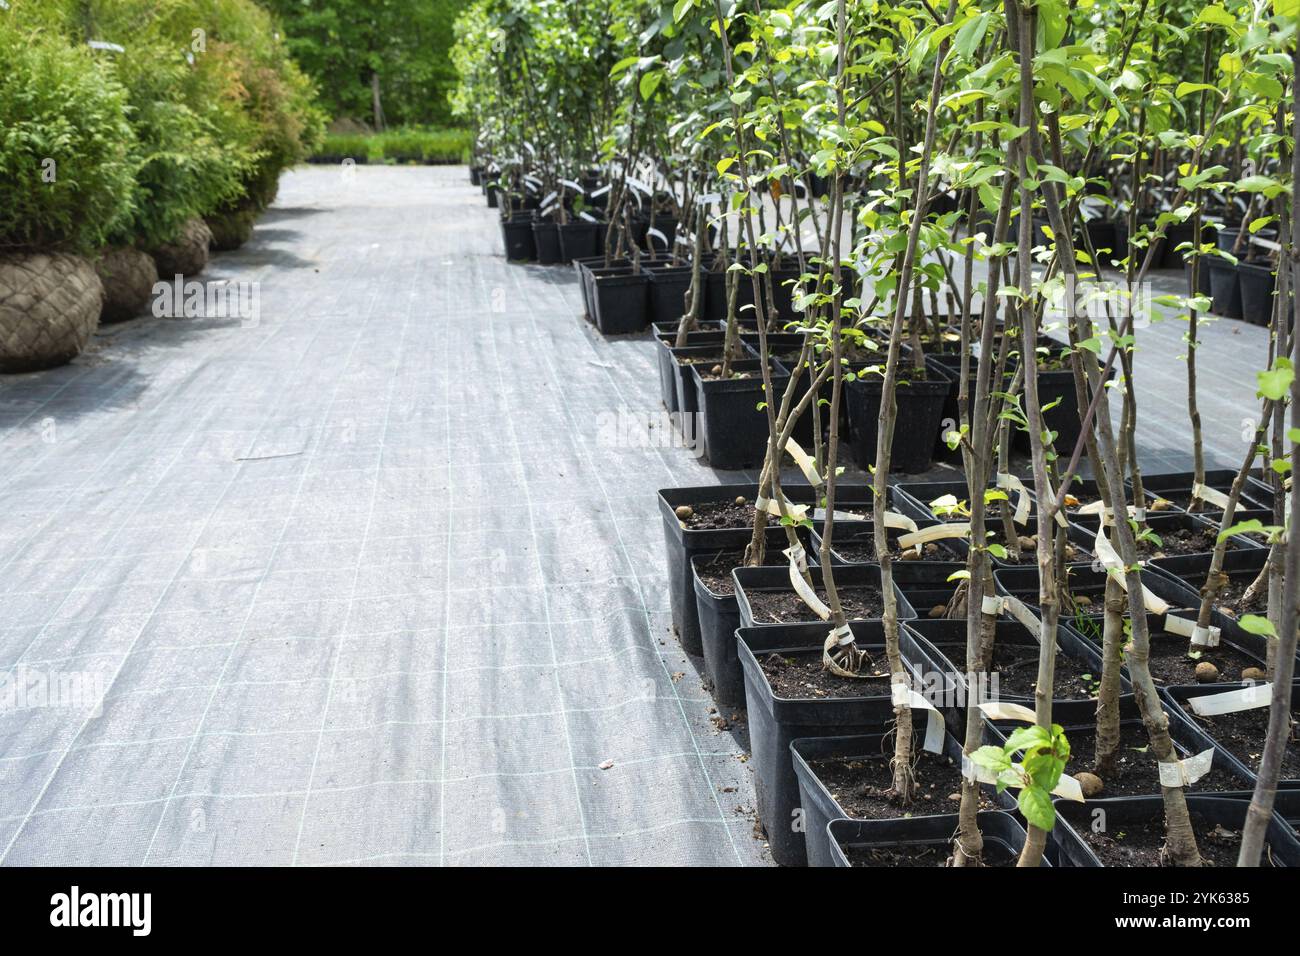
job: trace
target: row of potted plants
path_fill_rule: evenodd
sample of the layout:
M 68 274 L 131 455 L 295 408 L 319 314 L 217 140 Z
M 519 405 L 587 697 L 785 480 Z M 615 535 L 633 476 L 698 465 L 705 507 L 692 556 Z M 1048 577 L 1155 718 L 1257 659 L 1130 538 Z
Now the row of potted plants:
M 547 6 L 481 0 L 466 14 L 457 53 L 481 179 L 509 211 L 539 192 L 537 209 L 562 225 L 571 208 L 605 223 L 603 255 L 575 259 L 589 315 L 605 332 L 630 332 L 653 320 L 664 405 L 692 417 L 711 465 L 757 469 L 759 481 L 660 491 L 673 621 L 684 650 L 700 656 L 718 703 L 747 710 L 760 819 L 777 862 L 851 865 L 1290 865 L 1300 860 L 1288 787 L 1300 786 L 1300 751 L 1293 738 L 1300 540 L 1287 535 L 1300 430 L 1285 419 L 1300 397 L 1293 292 L 1300 279 L 1294 251 L 1297 54 L 1294 4 L 1102 2 L 800 3 L 769 9 L 756 0 L 617 3 L 601 10 L 600 77 L 570 83 L 560 14 Z M 1255 413 L 1238 468 L 1208 470 L 1197 400 L 1199 331 L 1214 301 L 1215 266 L 1248 259 L 1230 229 L 1278 255 Z M 1193 469 L 1181 475 L 1144 473 L 1133 353 L 1150 321 L 1170 312 L 1187 324 L 1187 401 Z M 655 257 L 633 240 L 634 207 L 664 193 L 672 197 L 676 242 Z M 936 483 L 894 477 L 924 468 L 936 453 L 952 456 L 965 480 Z M 1184 266 L 1186 294 L 1148 293 L 1153 269 Z M 645 306 L 661 274 L 682 302 L 677 317 Z M 865 485 L 841 477 L 850 452 L 870 475 Z M 608 185 L 603 217 L 582 203 Z
M 257 216 L 274 200 L 281 170 L 301 160 L 324 127 L 309 84 L 288 58 L 271 17 L 252 0 L 182 0 L 162 5 L 146 0 L 11 0 L 0 9 L 0 127 L 7 131 L 0 141 L 0 372 L 32 371 L 65 363 L 83 351 L 98 324 L 130 319 L 146 307 L 158 279 L 197 274 L 205 267 L 211 249 L 235 249 L 249 238 Z

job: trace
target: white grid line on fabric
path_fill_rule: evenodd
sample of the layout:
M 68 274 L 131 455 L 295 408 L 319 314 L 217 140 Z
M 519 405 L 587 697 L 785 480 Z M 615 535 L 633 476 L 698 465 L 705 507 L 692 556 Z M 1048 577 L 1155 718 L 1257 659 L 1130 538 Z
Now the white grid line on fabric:
M 558 677 L 558 654 L 551 622 L 550 599 L 543 590 L 542 601 L 546 622 L 545 627 L 549 645 L 554 682 L 559 700 L 563 701 L 563 688 Z M 594 866 L 586 824 L 586 812 L 582 802 L 582 791 L 576 769 L 572 776 L 577 817 L 582 834 L 587 865 Z M 538 537 L 529 483 L 526 479 L 522 484 L 522 495 L 527 508 L 529 527 L 534 545 L 534 557 L 539 573 L 544 573 L 538 543 Z M 504 391 L 504 381 L 499 373 L 502 367 L 494 327 L 488 327 L 487 337 L 491 345 L 498 384 Z M 565 742 L 571 765 L 576 765 L 575 752 L 567 716 L 563 721 Z M 518 438 L 513 416 L 507 415 L 511 433 L 517 443 Z M 519 468 L 523 469 L 522 455 L 518 457 Z
M 355 566 L 352 590 L 346 614 L 344 633 L 339 635 L 321 719 L 321 728 L 312 762 L 294 849 L 293 862 L 297 863 L 321 747 L 333 693 L 334 679 L 346 639 L 346 622 L 350 622 L 356 599 L 356 593 L 362 570 L 362 563 L 379 496 L 379 482 L 376 474 L 367 516 L 367 520 Z M 391 375 L 385 406 L 384 426 L 381 432 L 379 454 L 381 458 L 387 433 L 393 398 L 403 359 L 404 347 L 411 323 L 414 300 L 414 292 L 408 299 L 401 332 L 395 354 L 395 367 Z M 362 327 L 368 328 L 378 303 L 380 290 L 388 287 L 383 282 L 375 288 Z M 328 411 L 322 418 L 322 427 L 329 419 Z M 389 260 L 390 267 L 400 261 L 394 258 Z M 425 235 L 428 229 L 428 219 L 425 220 Z
M 152 406 L 137 408 L 135 421 L 110 452 L 68 493 L 69 497 L 88 487 L 95 478 L 129 446 L 127 439 L 145 424 L 152 421 L 150 413 L 162 408 L 164 416 L 171 410 L 166 400 L 181 391 L 187 383 L 187 377 L 181 376 L 175 385 Z M 13 563 L 65 510 L 58 507 L 43 521 L 38 523 L 29 536 L 18 546 L 14 548 L 9 558 L 0 567 L 1 572 Z M 202 425 L 208 419 L 198 416 L 188 436 L 177 449 L 175 458 L 163 472 L 164 476 L 182 457 L 184 449 L 195 436 L 203 432 Z M 8 494 L 4 490 L 24 475 L 31 474 L 54 451 L 54 445 L 31 466 L 0 488 L 0 501 Z M 141 509 L 161 483 L 155 483 L 140 499 L 132 510 L 132 516 Z M 213 360 L 218 362 L 228 352 L 233 352 L 240 340 L 239 336 L 231 336 L 231 342 L 227 349 L 215 356 Z M 106 401 L 111 400 L 131 385 L 130 378 Z M 281 327 L 277 326 L 270 331 L 263 340 L 263 344 L 279 333 Z M 114 536 L 126 527 L 130 517 L 114 532 Z
M 356 680 L 368 680 L 383 676 L 421 676 L 439 673 L 460 674 L 489 670 L 506 670 L 534 668 L 535 661 L 517 664 L 467 665 L 462 667 L 397 670 L 379 672 L 349 679 Z M 89 658 L 114 657 L 123 652 L 95 651 L 58 658 L 36 659 L 14 663 L 8 667 L 15 668 L 21 663 L 30 667 L 46 668 L 52 665 L 64 664 Z M 155 645 L 137 653 L 154 654 L 216 649 L 234 646 L 236 640 L 188 645 Z M 607 655 L 563 661 L 558 665 L 563 668 L 607 662 L 632 651 L 645 651 L 653 649 L 640 644 L 624 647 Z M 360 638 L 381 637 L 397 634 L 412 634 L 441 633 L 440 629 L 431 627 L 418 629 L 399 629 L 374 632 L 352 632 L 348 636 Z M 202 684 L 175 688 L 145 689 L 105 695 L 104 700 L 168 690 L 209 686 Z M 276 642 L 320 643 L 334 638 L 315 636 L 286 636 L 276 635 Z M 289 684 L 305 682 L 322 678 L 301 678 L 272 681 L 230 681 L 227 685 L 256 684 Z M 505 625 L 472 625 L 452 626 L 462 628 L 540 626 L 541 622 L 525 622 Z M 565 624 L 592 623 L 603 620 L 602 617 L 578 620 L 565 620 Z M 674 652 L 666 649 L 657 651 L 660 655 Z
M 532 585 L 507 585 L 485 584 L 450 587 L 446 593 L 464 593 L 501 590 L 530 590 L 537 591 L 561 588 L 561 584 L 557 582 Z M 15 598 L 64 595 L 65 600 L 72 595 L 93 593 L 113 589 L 109 587 L 75 587 L 70 589 L 58 589 L 43 591 L 0 592 L 0 598 L 11 600 Z M 296 606 L 315 603 L 329 598 L 312 597 L 293 599 L 278 598 L 261 601 L 258 608 L 272 608 L 282 606 Z M 187 583 L 217 584 L 242 581 L 242 576 L 221 578 L 195 577 L 176 578 Z M 636 575 L 613 575 L 587 582 L 596 586 L 616 586 L 620 581 L 636 582 Z M 360 600 L 381 601 L 410 597 L 408 590 L 363 595 Z M 167 577 L 131 580 L 126 586 L 139 587 L 169 583 L 174 579 Z M 270 572 L 268 567 L 267 573 L 308 573 L 326 575 L 345 569 L 315 568 L 286 572 Z M 55 621 L 50 617 L 44 625 L 81 623 L 75 619 Z M 401 567 L 415 562 L 407 562 L 379 567 Z M 89 568 L 85 574 L 91 573 L 95 568 Z M 181 567 L 188 562 L 182 558 Z M 192 549 L 187 556 L 193 554 L 196 549 Z
M 444 722 L 440 744 L 439 830 L 438 865 L 445 866 L 447 837 L 446 814 L 446 781 L 448 761 L 448 735 L 445 723 L 449 696 L 449 671 L 451 601 L 444 602 L 443 614 L 444 636 L 442 652 L 443 678 L 441 692 L 442 696 L 440 713 Z M 449 524 L 446 533 L 446 541 L 444 557 L 445 570 L 444 587 L 450 589 L 452 578 L 453 535 Z M 444 420 L 448 436 L 451 431 L 451 419 L 450 391 L 452 375 L 443 375 Z M 448 489 L 454 486 L 454 467 L 451 443 L 447 441 L 444 448 L 446 461 L 446 479 Z
M 86 718 L 70 741 L 67 749 L 47 778 L 21 824 L 15 830 L 0 856 L 0 865 L 2 865 L 61 769 L 73 745 L 94 719 L 93 715 Z M 141 626 L 110 680 L 108 686 L 112 686 L 120 675 L 132 652 L 147 628 L 153 614 L 161 604 L 170 589 L 170 584 L 157 599 L 149 616 Z M 225 490 L 214 504 L 208 516 L 207 522 L 215 515 L 229 489 L 234 485 L 242 466 L 237 466 L 233 469 Z M 325 326 L 321 326 L 308 341 L 299 359 L 299 367 L 309 354 L 311 346 L 316 341 Z M 268 411 L 254 439 L 254 444 L 272 418 L 275 410 L 273 405 Z M 180 565 L 175 573 L 179 575 Z
M 618 702 L 594 707 L 564 707 L 554 710 L 511 713 L 473 714 L 435 720 L 385 720 L 342 727 L 326 727 L 323 732 L 327 734 L 359 734 L 386 727 L 439 727 L 476 721 L 512 720 L 587 714 L 600 714 L 637 704 L 665 701 L 706 704 L 711 701 L 712 697 L 685 697 L 678 695 L 672 698 L 665 696 L 644 696 L 628 698 Z M 124 747 L 140 746 L 146 744 L 225 737 L 270 737 L 308 733 L 318 733 L 322 731 L 285 730 L 247 731 L 224 730 L 205 731 L 197 730 L 192 733 L 141 738 L 118 741 L 101 741 L 70 748 L 61 748 L 0 757 L 0 764 L 22 762 L 57 753 Z M 151 693 L 173 694 L 177 689 L 161 688 Z M 236 686 L 232 681 L 222 686 Z
M 677 701 L 683 724 L 696 752 L 700 767 L 719 815 L 719 819 L 725 826 L 726 818 L 713 779 L 703 758 L 700 754 L 700 745 L 690 721 L 685 706 L 665 662 L 660 656 L 660 661 Z M 612 500 L 602 478 L 601 472 L 592 458 L 589 450 L 584 445 L 582 451 L 586 456 L 592 473 L 595 477 L 608 506 L 612 508 Z M 621 530 L 616 523 L 615 530 L 624 558 L 636 578 L 636 565 L 632 560 Z M 641 609 L 645 617 L 647 635 L 653 641 L 653 626 L 644 599 L 644 593 L 638 580 L 637 590 L 642 602 Z M 738 864 L 745 864 L 740 851 L 728 827 L 727 835 Z M 617 384 L 610 375 L 608 368 L 602 368 L 621 401 L 625 400 Z M 562 393 L 565 412 L 572 425 L 575 419 L 566 395 Z M 557 376 L 549 350 L 541 350 L 544 358 L 551 370 L 552 376 Z M 535 314 L 530 310 L 529 314 L 535 336 L 541 341 Z
M 129 447 L 126 440 L 149 419 L 149 414 L 138 414 L 135 424 L 122 436 L 122 440 L 116 444 L 113 452 L 103 458 L 98 466 L 76 485 L 73 493 L 85 487 L 124 449 Z M 51 444 L 45 453 L 37 458 L 28 468 L 8 477 L 0 486 L 0 500 L 7 494 L 7 489 L 25 476 L 35 472 L 44 461 L 53 454 L 58 446 Z M 172 388 L 152 406 L 138 408 L 136 413 L 168 408 L 166 399 L 181 390 L 188 381 L 183 375 Z M 127 376 L 122 385 L 113 391 L 105 400 L 105 406 L 110 407 L 112 402 L 132 386 L 132 380 Z M 49 522 L 35 530 L 24 543 L 23 547 L 35 539 Z M 240 341 L 238 336 L 232 336 L 230 344 L 226 351 L 233 351 L 236 344 Z M 277 326 L 266 335 L 267 342 L 282 328 Z M 20 422 L 18 426 L 6 426 L 5 431 L 14 430 L 22 426 Z M 213 358 L 217 360 L 224 356 L 224 352 Z M 183 358 L 177 358 L 175 362 L 184 362 Z M 51 514 L 50 522 L 56 516 Z M 22 552 L 20 547 L 15 554 Z
M 199 740 L 203 738 L 202 729 L 223 682 L 224 675 L 235 655 L 235 649 L 241 644 L 254 611 L 257 607 L 257 594 L 270 573 L 270 562 L 255 585 L 253 594 L 234 641 L 230 645 L 217 678 L 213 685 L 185 754 L 179 765 L 171 790 L 173 795 L 182 779 Z M 309 467 L 304 467 L 299 474 L 299 480 L 292 502 L 282 522 L 280 535 L 272 546 L 272 560 L 282 544 L 289 525 L 300 504 L 300 494 L 310 472 Z M 141 865 L 146 865 L 166 817 L 166 810 L 172 798 L 169 794 L 141 859 Z M 324 432 L 324 423 L 342 388 L 344 376 L 340 375 L 326 411 L 314 433 L 311 448 L 318 444 Z M 344 370 L 350 364 L 363 337 L 371 316 L 362 322 L 343 365 Z

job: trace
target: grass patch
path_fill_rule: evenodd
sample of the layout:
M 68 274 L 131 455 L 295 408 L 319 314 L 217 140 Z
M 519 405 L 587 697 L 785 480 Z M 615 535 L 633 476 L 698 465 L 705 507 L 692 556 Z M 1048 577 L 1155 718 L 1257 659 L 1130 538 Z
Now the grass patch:
M 324 141 L 309 160 L 318 163 L 338 163 L 349 157 L 358 163 L 377 164 L 455 164 L 468 162 L 472 136 L 467 130 L 405 127 L 375 134 L 327 134 Z

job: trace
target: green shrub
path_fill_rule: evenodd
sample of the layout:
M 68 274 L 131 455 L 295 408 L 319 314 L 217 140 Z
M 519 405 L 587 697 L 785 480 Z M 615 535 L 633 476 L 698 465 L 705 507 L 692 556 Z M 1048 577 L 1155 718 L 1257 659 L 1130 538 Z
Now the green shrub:
M 0 247 L 59 248 L 86 252 L 100 245 L 132 215 L 134 133 L 127 119 L 128 95 L 95 53 L 85 46 L 72 46 L 52 31 L 22 31 L 0 13 L 0 198 Z
M 371 163 L 392 163 L 441 164 L 467 162 L 472 135 L 466 130 L 431 129 L 407 127 L 369 135 L 334 133 L 328 134 L 313 156 L 318 161 L 336 162 L 349 157 Z
M 118 75 L 128 90 L 139 147 L 136 156 L 136 210 L 129 225 L 118 238 L 121 242 L 139 241 L 148 249 L 174 239 L 185 222 L 237 199 L 243 194 L 243 180 L 252 168 L 255 154 L 245 145 L 222 138 L 230 125 L 220 88 L 202 89 L 214 75 L 192 70 L 180 50 L 156 40 L 147 44 L 136 40 L 117 61 Z
M 289 57 L 274 18 L 252 0 L 171 0 L 174 5 L 162 22 L 177 42 L 190 45 L 195 28 L 204 30 L 205 51 L 195 57 L 209 69 L 224 71 L 235 80 L 245 124 L 236 139 L 253 154 L 254 160 L 242 178 L 243 197 L 224 204 L 222 209 L 264 208 L 274 199 L 281 171 L 305 159 L 324 133 L 324 115 L 316 105 L 313 85 Z

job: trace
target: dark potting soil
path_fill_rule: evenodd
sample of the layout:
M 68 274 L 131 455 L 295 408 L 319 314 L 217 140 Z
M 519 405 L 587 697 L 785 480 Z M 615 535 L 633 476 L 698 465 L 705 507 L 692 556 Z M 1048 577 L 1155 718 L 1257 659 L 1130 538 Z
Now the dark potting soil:
M 1002 696 L 1032 697 L 1037 686 L 1038 645 L 995 643 L 992 670 L 997 676 L 997 693 Z M 1084 700 L 1093 698 L 1096 684 L 1101 676 L 1074 658 L 1058 653 L 1056 657 L 1055 679 L 1053 685 L 1053 698 L 1059 700 Z
M 755 623 L 789 623 L 819 621 L 818 617 L 793 590 L 774 591 L 768 590 L 746 591 Z M 882 617 L 884 604 L 881 589 L 871 586 L 838 587 L 838 594 L 842 608 L 848 620 L 878 619 Z M 817 588 L 815 592 L 822 603 L 829 603 L 825 589 Z
M 1245 575 L 1231 578 L 1228 583 L 1220 592 L 1215 603 L 1217 609 L 1234 619 L 1246 613 L 1259 613 L 1264 611 L 1266 602 L 1267 588 L 1261 586 L 1248 604 L 1244 601 L 1245 595 L 1253 581 L 1254 575 Z
M 854 819 L 889 819 L 901 817 L 957 812 L 960 804 L 961 773 L 958 764 L 950 757 L 921 750 L 919 740 L 914 743 L 914 755 L 919 754 L 912 768 L 918 787 L 909 806 L 902 807 L 891 793 L 892 775 L 890 764 L 892 751 L 874 759 L 831 759 L 811 761 L 810 767 L 845 814 Z M 979 810 L 998 809 L 981 788 Z
M 722 553 L 707 561 L 698 561 L 696 565 L 698 575 L 710 592 L 719 595 L 730 595 L 735 593 L 732 570 L 743 565 L 743 552 L 733 551 Z
M 1234 713 L 1211 716 L 1199 716 L 1192 713 L 1190 707 L 1185 705 L 1185 710 L 1212 738 L 1254 772 L 1258 772 L 1267 731 L 1270 707 L 1262 707 Z M 1293 711 L 1290 736 L 1283 754 L 1281 779 L 1300 779 L 1300 741 Z
M 1144 727 L 1138 724 L 1123 724 L 1113 770 L 1102 779 L 1104 788 L 1097 798 L 1159 794 L 1161 790 L 1156 759 L 1149 746 L 1150 741 Z M 1072 749 L 1067 772 L 1076 775 L 1083 772 L 1093 772 L 1096 752 L 1096 729 L 1071 729 L 1066 735 Z M 1194 792 L 1228 791 L 1238 789 L 1243 785 L 1239 779 L 1221 768 L 1215 767 L 1195 783 L 1184 788 Z
M 1189 488 L 1187 491 L 1160 493 L 1160 497 L 1185 511 L 1215 520 L 1221 519 L 1224 510 L 1217 506 L 1199 499 L 1193 499 Z M 1227 488 L 1219 489 L 1225 494 L 1229 493 Z M 1238 508 L 1247 507 L 1247 504 L 1239 503 Z
M 692 514 L 684 520 L 686 527 L 691 530 L 720 530 L 753 527 L 755 509 L 748 499 L 739 498 L 733 501 L 711 502 L 691 505 Z
M 953 590 L 952 596 L 944 603 L 931 606 L 923 606 L 917 609 L 918 614 L 933 619 L 947 618 L 957 620 L 966 620 L 967 603 L 964 597 L 966 589 L 959 584 Z M 950 614 L 949 609 L 955 599 L 959 602 Z
M 868 658 L 864 664 L 862 672 L 866 677 L 846 678 L 835 675 L 823 667 L 821 650 L 768 654 L 760 664 L 776 696 L 786 699 L 832 699 L 871 696 L 888 696 L 890 692 L 890 680 L 887 662 L 882 655 L 879 661 Z
M 925 560 L 930 561 L 963 561 L 965 556 L 943 542 L 929 542 L 922 545 L 919 552 L 914 548 L 903 550 L 898 547 L 898 538 L 907 533 L 890 530 L 888 534 L 891 559 L 899 561 Z M 871 563 L 876 561 L 876 553 L 874 536 L 870 534 L 861 534 L 841 542 L 832 539 L 833 550 L 847 561 L 862 563 Z
M 1159 812 L 1150 819 L 1128 823 L 1113 832 L 1094 832 L 1090 826 L 1076 825 L 1075 830 L 1106 867 L 1154 867 L 1162 865 L 1161 850 L 1166 841 L 1164 814 Z M 1190 814 L 1197 845 L 1205 866 L 1235 866 L 1240 844 L 1241 834 L 1239 830 L 1230 830 L 1205 818 L 1196 809 L 1190 809 Z M 1269 856 L 1266 843 L 1263 858 L 1267 866 Z
M 1217 647 L 1199 648 L 1196 653 L 1200 656 L 1190 657 L 1191 646 L 1187 638 L 1175 635 L 1151 635 L 1149 667 L 1155 683 L 1171 686 L 1198 683 L 1236 682 L 1242 680 L 1242 671 L 1247 668 L 1260 666 L 1259 662 L 1229 645 L 1221 644 Z M 1215 681 L 1201 681 L 1196 674 L 1196 666 L 1204 661 L 1214 664 L 1219 673 Z
M 852 867 L 946 867 L 951 854 L 951 847 L 934 844 L 911 844 L 892 846 L 866 847 L 851 846 L 845 849 L 845 856 Z M 985 866 L 998 867 L 1013 867 L 1017 860 L 1002 843 L 985 843 L 983 861 Z
M 1214 551 L 1217 541 L 1217 531 L 1213 529 L 1176 528 L 1155 533 L 1159 539 L 1159 543 L 1147 537 L 1138 538 L 1135 543 L 1139 554 L 1144 558 L 1152 559 L 1177 555 L 1207 553 Z M 1237 550 L 1239 546 L 1230 539 L 1226 543 L 1226 551 Z

